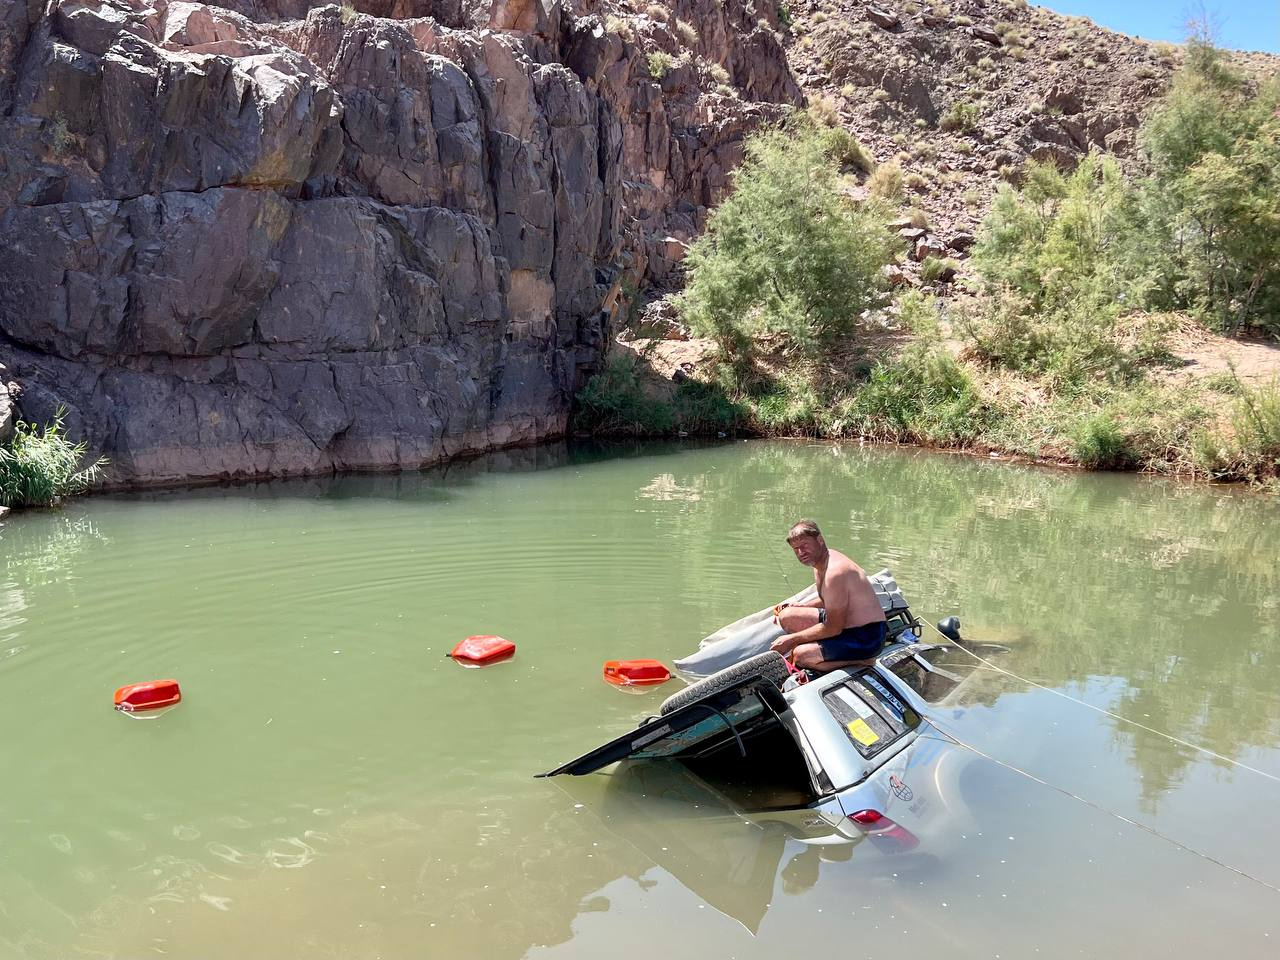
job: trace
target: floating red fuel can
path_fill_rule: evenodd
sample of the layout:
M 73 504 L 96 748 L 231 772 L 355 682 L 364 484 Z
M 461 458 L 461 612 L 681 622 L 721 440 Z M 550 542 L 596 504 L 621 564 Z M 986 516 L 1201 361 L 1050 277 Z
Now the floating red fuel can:
M 514 655 L 516 648 L 514 643 L 500 636 L 488 635 L 474 635 L 466 638 L 454 647 L 449 656 L 465 664 L 484 665 L 504 660 Z
M 671 674 L 661 662 L 653 659 L 634 659 L 619 661 L 608 661 L 604 664 L 603 671 L 604 678 L 609 682 L 621 686 L 637 686 L 658 685 L 670 679 Z
M 176 680 L 167 679 L 128 685 L 117 689 L 114 696 L 115 709 L 130 712 L 162 708 L 178 703 L 181 699 L 180 687 Z

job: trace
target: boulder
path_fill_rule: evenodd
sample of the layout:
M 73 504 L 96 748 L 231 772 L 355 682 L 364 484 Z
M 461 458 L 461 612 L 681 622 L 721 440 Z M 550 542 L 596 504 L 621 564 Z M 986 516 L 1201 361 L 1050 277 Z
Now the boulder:
M 897 289 L 905 287 L 913 287 L 918 285 L 918 279 L 895 264 L 889 264 L 884 269 L 886 280 L 891 288 Z
M 0 339 L 12 374 L 25 385 L 24 412 L 41 419 L 65 405 L 69 433 L 111 458 L 107 483 L 130 484 L 420 467 L 455 455 L 562 435 L 574 393 L 604 356 L 622 285 L 674 274 L 711 208 L 729 191 L 747 133 L 804 101 L 776 35 L 743 0 L 690 0 L 700 55 L 728 71 L 739 97 L 700 97 L 696 85 L 666 93 L 651 79 L 642 49 L 605 30 L 591 5 L 572 13 L 558 0 L 357 0 L 358 13 L 306 0 L 49 0 L 0 0 Z M 687 337 L 679 323 L 663 321 L 661 336 Z
M 7 442 L 13 434 L 15 415 L 15 404 L 16 384 L 5 380 L 4 376 L 5 368 L 0 364 L 0 444 Z
M 1061 83 L 1054 83 L 1047 92 L 1044 98 L 1045 106 L 1050 109 L 1057 109 L 1062 115 L 1071 116 L 1080 113 L 1083 109 L 1083 96 L 1078 88 Z
M 1002 46 L 1002 40 L 999 34 L 994 30 L 986 26 L 975 24 L 968 28 L 969 35 L 975 39 L 992 45 L 998 47 Z
M 912 259 L 921 262 L 929 257 L 944 258 L 947 254 L 947 247 L 938 238 L 928 237 L 922 237 L 917 239 L 911 253 Z
M 901 21 L 898 14 L 873 6 L 869 6 L 865 10 L 866 16 L 868 20 L 886 30 L 893 31 L 900 27 Z
M 968 251 L 976 242 L 976 235 L 966 232 L 960 232 L 952 235 L 948 241 L 947 245 L 951 250 L 959 252 Z

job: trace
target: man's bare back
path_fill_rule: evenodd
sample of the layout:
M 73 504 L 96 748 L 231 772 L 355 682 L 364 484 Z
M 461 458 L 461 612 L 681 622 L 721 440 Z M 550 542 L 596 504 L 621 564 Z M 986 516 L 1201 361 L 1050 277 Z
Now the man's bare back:
M 829 559 L 825 570 L 815 569 L 815 580 L 819 595 L 820 606 L 828 610 L 828 620 L 833 607 L 845 610 L 844 627 L 854 627 L 885 620 L 884 612 L 865 571 L 849 557 L 837 550 L 828 550 Z
M 779 609 L 777 621 L 787 633 L 772 644 L 771 649 L 794 658 L 796 665 L 823 671 L 845 666 L 870 662 L 882 646 L 885 634 L 885 615 L 865 571 L 845 554 L 828 548 L 817 525 L 811 521 L 801 521 L 791 528 L 787 541 L 802 564 L 813 567 L 819 597 L 814 601 Z

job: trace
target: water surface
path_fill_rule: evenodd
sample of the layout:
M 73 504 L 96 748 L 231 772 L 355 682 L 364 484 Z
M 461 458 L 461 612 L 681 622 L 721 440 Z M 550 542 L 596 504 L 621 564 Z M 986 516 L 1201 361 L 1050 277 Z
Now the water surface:
M 501 455 L 427 474 L 349 478 L 82 500 L 59 512 L 23 514 L 0 527 L 0 713 L 9 771 L 0 804 L 0 957 L 29 957 L 766 957 L 845 944 L 857 955 L 946 950 L 949 956 L 1275 955 L 1280 878 L 1280 749 L 1280 507 L 1241 492 L 1036 470 L 933 454 L 815 445 L 736 443 L 709 448 L 659 446 L 571 456 L 555 448 Z M 599 679 L 604 659 L 682 656 L 715 627 L 797 590 L 808 578 L 781 542 L 787 525 L 806 514 L 869 569 L 889 566 L 922 617 L 959 613 L 970 636 L 1007 645 L 998 671 L 981 671 L 940 717 L 950 732 L 992 758 L 949 834 L 900 862 L 860 845 L 815 845 L 798 829 L 741 815 L 657 779 L 532 778 L 632 726 L 676 688 L 626 696 Z M 184 703 L 149 720 L 110 710 L 115 686 L 169 676 L 182 682 Z M 468 633 L 500 633 L 518 643 L 516 659 L 484 670 L 462 670 L 443 655 Z

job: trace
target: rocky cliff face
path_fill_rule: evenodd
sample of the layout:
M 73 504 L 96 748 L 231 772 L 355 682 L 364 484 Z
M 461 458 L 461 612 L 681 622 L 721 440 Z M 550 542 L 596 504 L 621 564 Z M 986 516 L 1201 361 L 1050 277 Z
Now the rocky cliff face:
M 0 360 L 21 385 L 22 414 L 41 421 L 65 405 L 69 430 L 111 458 L 111 483 L 159 482 L 422 466 L 449 456 L 551 437 L 563 432 L 572 392 L 599 360 L 624 282 L 664 277 L 725 188 L 745 131 L 802 96 L 788 71 L 774 21 L 737 0 L 682 0 L 644 15 L 539 0 L 360 0 L 356 7 L 312 6 L 305 0 L 228 0 L 220 5 L 144 0 L 0 0 Z M 660 79 L 651 76 L 645 50 L 682 54 Z

